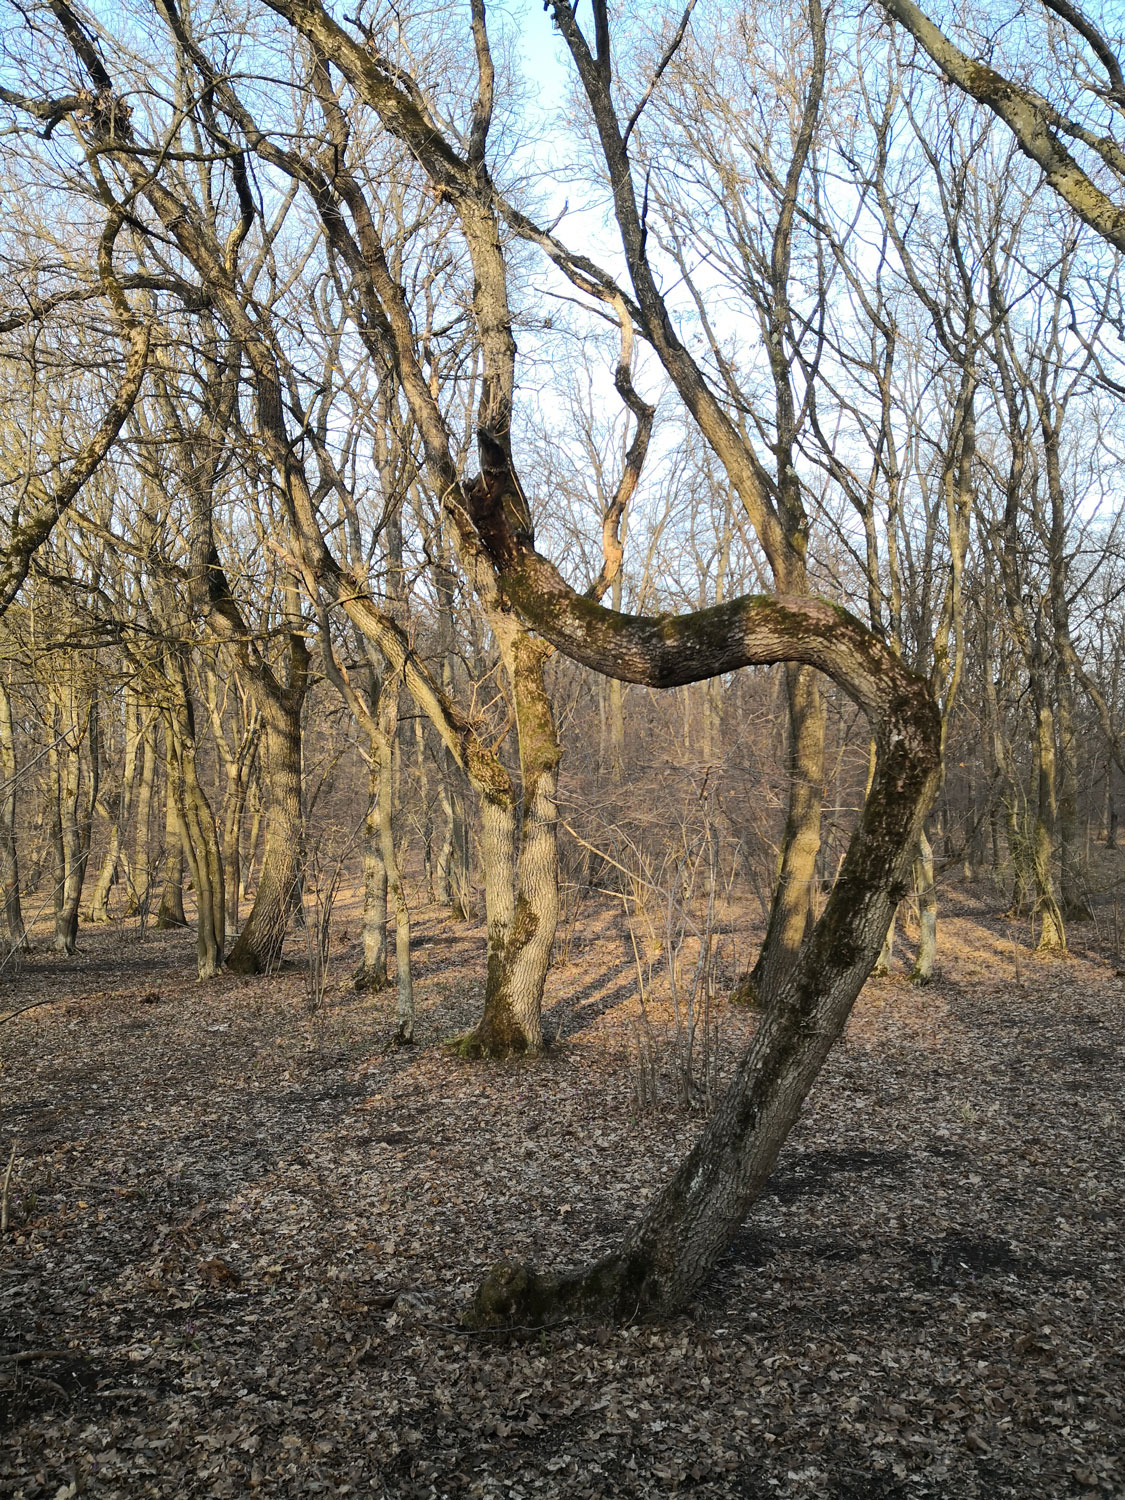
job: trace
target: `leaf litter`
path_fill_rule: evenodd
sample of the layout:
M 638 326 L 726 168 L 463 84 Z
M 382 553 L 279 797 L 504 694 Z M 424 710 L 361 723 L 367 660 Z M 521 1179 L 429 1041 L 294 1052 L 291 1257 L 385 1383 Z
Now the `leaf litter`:
M 481 933 L 429 909 L 418 912 L 418 1047 L 389 1048 L 392 1002 L 337 988 L 310 1014 L 299 958 L 273 977 L 191 982 L 190 935 L 87 931 L 77 960 L 32 954 L 8 989 L 6 1008 L 44 1001 L 3 1029 L 3 1157 L 16 1145 L 0 1286 L 0 1494 L 22 1500 L 99 1496 L 640 1497 L 667 1494 L 881 1500 L 1125 1495 L 1125 1301 L 1121 1258 L 1123 979 L 1106 955 L 1016 960 L 1003 927 L 963 897 L 942 930 L 944 973 L 923 990 L 894 977 L 869 983 L 758 1205 L 690 1309 L 666 1324 L 465 1334 L 457 1320 L 487 1266 L 502 1256 L 552 1266 L 581 1263 L 609 1249 L 702 1126 L 665 1088 L 654 1110 L 637 1114 L 634 992 L 613 911 L 591 913 L 583 940 L 549 979 L 547 1034 L 559 1040 L 545 1059 L 484 1066 L 457 1061 L 440 1044 L 473 1022 L 482 998 Z M 755 1024 L 745 1008 L 721 1006 L 718 1038 L 728 1066 Z

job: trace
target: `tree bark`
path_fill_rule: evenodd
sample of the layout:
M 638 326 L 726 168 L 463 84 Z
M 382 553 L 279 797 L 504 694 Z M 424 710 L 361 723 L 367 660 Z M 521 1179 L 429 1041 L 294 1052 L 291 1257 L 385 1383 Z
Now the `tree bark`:
M 141 743 L 140 709 L 135 697 L 131 694 L 126 697 L 123 760 L 123 784 L 109 802 L 98 802 L 110 821 L 108 846 L 91 895 L 88 917 L 91 923 L 103 923 L 109 920 L 109 899 L 123 857 L 124 831 L 131 815 L 137 778 Z
M 378 798 L 376 812 L 387 895 L 395 913 L 396 998 L 396 1042 L 410 1045 L 414 1038 L 414 1007 L 410 947 L 410 919 L 395 841 L 393 820 L 394 804 L 393 754 L 398 723 L 398 695 L 384 677 L 379 697 L 379 724 L 381 732 L 373 748 L 378 769 Z
M 196 933 L 198 977 L 203 980 L 215 977 L 221 972 L 225 933 L 225 907 L 222 856 L 213 812 L 198 775 L 193 710 L 183 660 L 169 654 L 165 659 L 172 694 L 163 709 L 166 739 L 169 749 L 169 776 L 175 814 L 178 822 L 180 847 L 190 866 L 197 904 Z
M 6 684 L 0 680 L 0 798 L 0 889 L 3 899 L 4 934 L 10 951 L 27 950 L 29 946 L 23 920 L 20 891 L 17 825 L 17 792 L 19 779 L 13 725 L 11 698 Z
M 496 910 L 489 912 L 489 957 L 484 1011 L 475 1029 L 456 1044 L 460 1055 L 502 1057 L 543 1048 L 541 1013 L 543 991 L 558 920 L 557 782 L 560 750 L 552 712 L 543 681 L 546 650 L 520 628 L 510 626 L 500 645 L 515 701 L 521 772 L 522 804 L 513 906 L 509 898 L 495 902 L 498 884 L 507 878 L 511 891 L 508 838 L 490 815 L 500 810 L 485 806 L 486 839 L 484 846 L 486 893 L 493 892 Z
M 148 913 L 150 901 L 150 881 L 149 846 L 152 800 L 155 782 L 156 760 L 155 723 L 150 717 L 142 726 L 142 751 L 137 794 L 129 908 L 129 914 L 141 914 L 142 920 Z
M 167 930 L 188 925 L 183 903 L 184 833 L 177 806 L 176 789 L 177 771 L 171 730 L 165 721 L 165 831 L 159 878 L 161 895 L 156 918 L 157 930 Z
M 536 560 L 514 567 L 504 586 L 525 617 L 559 648 L 594 667 L 663 688 L 754 662 L 798 659 L 827 671 L 871 717 L 879 757 L 863 813 L 823 912 L 739 1064 L 731 1086 L 694 1149 L 615 1252 L 592 1266 L 573 1273 L 547 1274 L 502 1262 L 480 1288 L 467 1320 L 472 1326 L 537 1325 L 577 1316 L 623 1318 L 666 1314 L 683 1305 L 730 1240 L 773 1169 L 777 1155 L 883 944 L 894 907 L 903 896 L 913 852 L 938 782 L 941 723 L 931 689 L 845 611 L 808 599 L 746 599 L 680 619 L 611 616 L 575 598 L 553 571 Z
M 74 662 L 65 662 L 50 682 L 52 746 L 49 753 L 54 803 L 52 810 L 52 833 L 54 892 L 54 935 L 52 946 L 56 953 L 72 954 L 76 951 L 79 914 L 90 832 L 81 805 L 81 743 L 83 734 L 74 674 L 76 669 Z
M 917 853 L 914 863 L 914 876 L 919 915 L 919 945 L 911 977 L 913 984 L 927 985 L 933 977 L 937 953 L 937 921 L 938 913 L 934 875 L 934 861 L 933 850 L 924 826 L 919 834 Z
M 360 990 L 378 991 L 387 987 L 387 904 L 388 886 L 381 834 L 379 808 L 382 773 L 381 762 L 372 749 L 369 771 L 369 803 L 364 825 L 364 900 L 362 924 L 362 959 L 353 977 L 354 986 Z
M 262 768 L 268 804 L 264 819 L 264 854 L 257 890 L 251 912 L 225 963 L 232 973 L 254 974 L 276 970 L 290 919 L 299 901 L 299 883 L 303 867 L 304 831 L 301 779 L 301 712 L 304 694 L 303 688 L 294 701 L 272 700 L 263 693 L 259 701 L 263 722 L 261 746 Z
M 770 910 L 766 936 L 748 982 L 759 1004 L 768 1008 L 790 969 L 812 923 L 817 860 L 821 843 L 820 831 L 823 796 L 825 717 L 823 698 L 814 674 L 810 669 L 790 666 L 785 670 L 789 713 L 789 797 L 778 879 Z

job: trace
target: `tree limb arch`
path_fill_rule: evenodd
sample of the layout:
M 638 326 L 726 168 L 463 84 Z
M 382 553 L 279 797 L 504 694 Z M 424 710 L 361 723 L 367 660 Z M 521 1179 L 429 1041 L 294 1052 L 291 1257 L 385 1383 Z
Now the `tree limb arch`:
M 917 836 L 937 788 L 940 763 L 940 715 L 930 686 L 844 608 L 809 597 L 749 596 L 687 615 L 646 617 L 616 613 L 576 594 L 546 559 L 519 542 L 504 548 L 501 593 L 524 622 L 569 656 L 610 676 L 658 687 L 672 687 L 753 665 L 802 661 L 827 673 L 870 717 L 879 755 L 867 800 L 824 911 L 804 943 L 700 1140 L 627 1233 L 620 1247 L 591 1266 L 556 1273 L 503 1261 L 486 1278 L 465 1318 L 467 1327 L 538 1327 L 572 1319 L 627 1319 L 665 1316 L 682 1307 L 728 1245 L 766 1182 L 798 1113 L 878 956 L 893 910 L 906 891 Z

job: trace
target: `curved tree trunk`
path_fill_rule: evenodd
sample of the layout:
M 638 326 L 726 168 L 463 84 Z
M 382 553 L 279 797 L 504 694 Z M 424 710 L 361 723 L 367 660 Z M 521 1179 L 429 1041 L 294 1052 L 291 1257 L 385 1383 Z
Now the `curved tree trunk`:
M 601 670 L 662 687 L 732 669 L 739 664 L 797 657 L 828 671 L 872 719 L 879 759 L 862 815 L 821 917 L 797 957 L 701 1139 L 615 1252 L 582 1271 L 551 1275 L 503 1262 L 481 1286 L 467 1321 L 473 1326 L 538 1325 L 576 1316 L 623 1318 L 666 1314 L 682 1305 L 726 1247 L 763 1186 L 808 1093 L 882 947 L 893 910 L 903 895 L 913 853 L 939 779 L 941 731 L 937 706 L 928 685 L 908 671 L 886 647 L 843 610 L 805 599 L 743 600 L 681 619 L 616 616 L 611 620 L 573 595 L 549 566 L 522 557 L 504 584 L 525 617 L 567 653 Z
M 87 919 L 93 924 L 107 923 L 109 919 L 109 896 L 117 879 L 118 869 L 122 856 L 122 830 L 120 820 L 115 820 L 110 830 L 108 846 L 91 895 Z

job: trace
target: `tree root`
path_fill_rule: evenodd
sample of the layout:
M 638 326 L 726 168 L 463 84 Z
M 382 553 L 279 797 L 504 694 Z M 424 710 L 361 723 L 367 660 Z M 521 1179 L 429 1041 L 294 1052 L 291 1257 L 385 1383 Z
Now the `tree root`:
M 357 992 L 378 993 L 391 987 L 391 981 L 385 972 L 381 974 L 375 969 L 360 965 L 353 974 L 351 982 L 353 987 Z
M 531 1046 L 525 1037 L 519 1034 L 501 1036 L 491 1032 L 482 1034 L 479 1027 L 472 1031 L 450 1038 L 444 1044 L 445 1050 L 452 1055 L 467 1061 L 491 1060 L 498 1061 L 541 1053 L 544 1048 Z
M 577 1321 L 623 1323 L 663 1310 L 647 1260 L 623 1252 L 608 1255 L 585 1270 L 555 1274 L 542 1274 L 527 1264 L 505 1260 L 494 1265 L 478 1289 L 471 1306 L 461 1319 L 462 1328 L 478 1330 L 540 1329 Z

